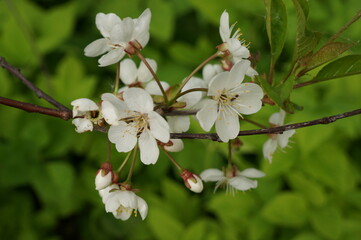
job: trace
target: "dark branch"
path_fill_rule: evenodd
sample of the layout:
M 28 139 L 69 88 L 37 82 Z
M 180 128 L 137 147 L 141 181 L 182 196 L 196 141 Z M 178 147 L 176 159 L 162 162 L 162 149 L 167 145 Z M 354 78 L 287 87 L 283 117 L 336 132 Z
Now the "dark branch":
M 19 70 L 12 66 L 2 57 L 0 57 L 0 66 L 4 68 L 13 75 L 20 80 L 40 98 L 41 98 L 45 100 L 54 106 L 61 110 L 71 112 L 71 110 L 66 107 L 45 93 L 40 89 L 36 87 L 33 83 L 28 80 L 21 74 Z
M 52 109 L 28 103 L 18 101 L 1 97 L 0 98 L 0 104 L 1 104 L 16 108 L 21 109 L 28 112 L 33 112 L 51 116 L 63 119 L 63 120 L 67 120 L 72 118 L 72 112 L 70 111 L 64 111 L 56 109 Z
M 328 124 L 336 121 L 336 120 L 356 115 L 361 114 L 361 108 L 356 110 L 352 111 L 327 117 L 306 122 L 292 124 L 271 128 L 252 130 L 239 131 L 238 137 L 239 136 L 257 135 L 264 134 L 276 134 L 274 133 L 280 134 L 288 130 L 296 129 L 315 125 L 324 124 Z M 216 133 L 204 134 L 182 133 L 171 133 L 171 139 L 208 139 L 214 141 L 221 141 Z

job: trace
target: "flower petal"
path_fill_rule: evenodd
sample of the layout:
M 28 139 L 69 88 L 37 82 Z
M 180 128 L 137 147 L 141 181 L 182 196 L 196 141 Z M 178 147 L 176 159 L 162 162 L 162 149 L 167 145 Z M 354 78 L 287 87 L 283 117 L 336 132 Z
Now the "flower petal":
M 123 94 L 124 100 L 130 110 L 136 111 L 142 113 L 149 113 L 153 111 L 153 101 L 149 93 L 148 93 L 144 90 L 140 88 L 130 88 L 123 92 Z
M 223 71 L 221 65 L 217 64 L 206 64 L 202 70 L 202 75 L 203 79 L 206 83 L 208 85 L 213 77 L 217 75 L 219 73 Z
M 118 98 L 113 94 L 109 93 L 106 93 L 102 94 L 101 99 L 103 100 L 101 104 L 102 108 L 101 109 L 102 114 L 106 122 L 111 125 L 118 125 L 119 123 L 119 119 L 126 117 L 128 110 L 128 109 L 125 103 Z
M 148 210 L 148 206 L 145 200 L 142 198 L 138 196 L 137 195 L 137 200 L 138 210 L 141 216 L 142 220 L 144 220 L 147 216 Z
M 229 39 L 231 32 L 230 34 L 229 21 L 229 15 L 227 11 L 225 10 L 222 14 L 220 20 L 220 26 L 219 30 L 220 36 L 223 42 L 227 42 L 228 38 Z
M 139 17 L 139 18 L 134 20 L 135 22 L 135 27 L 133 35 L 133 39 L 138 41 L 144 49 L 149 40 L 149 28 L 151 17 L 151 12 L 149 8 L 145 9 L 143 12 Z
M 170 131 L 176 133 L 180 133 L 188 131 L 188 130 L 190 126 L 190 121 L 189 116 L 168 116 L 167 119 L 170 129 Z
M 258 187 L 257 186 L 257 181 L 255 180 L 251 180 L 245 177 L 237 176 L 238 177 L 234 177 L 230 179 L 229 180 L 229 184 L 234 188 L 238 190 L 245 191 L 250 189 Z
M 151 80 L 153 81 L 148 82 L 145 88 L 145 89 L 149 94 L 154 95 L 162 95 L 162 93 L 156 81 L 155 80 Z M 160 82 L 164 90 L 167 91 L 169 88 L 170 87 L 168 83 L 163 81 Z
M 150 71 L 146 66 L 143 61 L 140 64 L 137 74 L 138 81 L 141 82 L 147 82 L 153 79 L 153 76 Z M 147 61 L 150 66 L 155 73 L 157 70 L 157 65 L 156 61 L 152 59 L 146 58 Z
M 215 122 L 216 131 L 218 135 L 223 142 L 227 142 L 231 139 L 233 139 L 237 137 L 240 129 L 240 127 L 238 115 L 232 112 L 222 111 L 220 111 L 217 119 Z
M 201 179 L 206 182 L 211 181 L 218 181 L 223 178 L 224 178 L 224 172 L 218 169 L 212 168 L 204 170 L 200 175 Z
M 110 33 L 110 39 L 112 43 L 122 45 L 125 49 L 125 45 L 123 44 L 128 44 L 128 42 L 132 40 L 132 36 L 134 31 L 135 24 L 134 26 L 134 20 L 128 17 L 126 18 L 125 18 L 119 23 L 113 27 Z
M 106 52 L 111 50 L 111 48 L 109 44 L 107 43 L 110 41 L 104 38 L 102 38 L 94 41 L 87 45 L 84 50 L 84 55 L 90 57 L 95 57 L 103 54 Z
M 257 169 L 253 168 L 248 168 L 242 171 L 237 171 L 237 175 L 251 178 L 260 178 L 265 176 L 265 173 Z
M 127 85 L 129 85 L 136 82 L 137 78 L 137 69 L 136 65 L 133 60 L 129 59 L 124 59 L 120 64 L 120 78 L 123 83 Z
M 187 103 L 186 104 L 186 108 L 189 108 L 193 106 L 199 102 L 204 95 L 205 95 L 203 91 L 194 91 L 196 92 L 191 92 L 184 95 L 178 98 L 178 101 Z M 186 85 L 183 87 L 182 92 L 195 88 L 204 88 L 206 87 L 206 83 L 201 79 L 196 77 L 192 77 L 186 84 Z
M 211 99 L 207 99 L 203 101 L 204 104 L 202 108 L 197 112 L 196 117 L 198 120 L 201 126 L 205 131 L 209 131 L 213 125 L 217 118 L 217 102 Z
M 184 146 L 184 144 L 182 140 L 180 139 L 170 139 L 171 143 L 174 145 L 170 146 L 165 145 L 164 148 L 166 151 L 173 152 L 179 152 L 183 150 Z
M 268 159 L 271 164 L 272 161 L 272 157 L 277 148 L 277 140 L 270 138 L 264 143 L 263 148 L 263 152 L 264 158 Z
M 281 134 L 277 134 L 277 140 L 278 144 L 280 147 L 281 148 L 285 148 L 288 144 L 289 138 L 293 136 L 296 131 L 293 129 L 291 130 L 286 131 Z
M 116 144 L 116 148 L 118 152 L 128 152 L 133 149 L 136 144 L 137 140 L 136 133 L 136 129 L 135 129 L 129 125 L 124 122 L 120 121 L 118 126 L 110 126 L 108 133 L 108 137 L 111 142 Z
M 101 57 L 98 61 L 100 67 L 102 67 L 117 63 L 118 62 L 124 57 L 125 53 L 123 49 L 124 48 L 118 48 L 110 50 L 107 54 L 106 54 Z
M 222 72 L 218 74 L 210 81 L 208 91 L 207 96 L 216 96 L 220 94 L 223 90 L 228 89 L 226 86 L 228 86 L 229 79 L 230 73 L 228 72 Z
M 157 143 L 154 137 L 152 136 L 151 135 L 149 131 L 145 130 L 146 131 L 143 131 L 139 138 L 139 139 L 140 158 L 143 163 L 147 165 L 151 164 L 155 164 L 157 162 L 159 154 L 159 151 Z
M 73 123 L 76 127 L 75 131 L 79 133 L 82 133 L 87 131 L 91 131 L 93 130 L 93 126 L 92 122 L 88 119 L 84 118 L 76 118 L 72 120 L 72 125 Z
M 284 110 L 280 109 L 280 112 L 274 113 L 271 115 L 269 119 L 269 123 L 270 123 L 277 126 L 282 126 L 284 123 L 285 116 L 286 114 Z
M 230 72 L 228 84 L 226 87 L 229 89 L 237 87 L 241 84 L 244 79 L 245 74 L 250 65 L 250 61 L 246 60 L 244 60 L 235 64 L 232 68 Z
M 153 137 L 164 143 L 167 143 L 169 140 L 170 136 L 169 127 L 167 121 L 160 115 L 156 112 L 153 111 L 148 114 L 148 120 L 150 131 Z
M 79 98 L 81 99 L 77 99 L 71 102 L 71 104 L 73 107 L 73 117 L 80 116 L 84 114 L 84 112 L 100 110 L 97 104 L 93 101 L 89 99 L 85 98 Z
M 118 16 L 113 13 L 106 14 L 102 13 L 98 13 L 96 16 L 96 25 L 98 29 L 105 38 L 109 38 L 110 37 L 110 33 L 114 26 L 120 23 L 121 21 L 121 20 Z

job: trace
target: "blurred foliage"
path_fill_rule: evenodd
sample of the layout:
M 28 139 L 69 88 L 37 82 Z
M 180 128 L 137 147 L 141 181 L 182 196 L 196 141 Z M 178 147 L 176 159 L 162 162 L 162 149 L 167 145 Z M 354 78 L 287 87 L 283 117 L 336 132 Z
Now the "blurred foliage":
M 276 152 L 272 165 L 262 158 L 261 148 L 267 136 L 249 136 L 241 139 L 244 144 L 234 160 L 242 167 L 260 167 L 268 176 L 258 182 L 259 187 L 255 190 L 230 196 L 220 190 L 213 194 L 213 184 L 207 184 L 203 194 L 193 194 L 185 188 L 179 176 L 165 157 L 161 156 L 155 166 L 136 165 L 134 184 L 143 190 L 139 194 L 149 203 L 149 215 L 143 223 L 139 217 L 123 222 L 106 213 L 94 185 L 95 172 L 106 156 L 107 136 L 99 132 L 76 134 L 71 123 L 45 116 L 27 113 L 0 105 L 0 239 L 50 239 L 209 239 L 249 239 L 322 240 L 327 239 L 358 240 L 361 235 L 361 149 L 361 116 L 345 119 L 326 126 L 317 126 L 298 130 L 286 152 Z M 106 1 L 5 0 L 0 2 L 0 54 L 36 84 L 68 107 L 73 99 L 84 97 L 98 98 L 99 94 L 110 90 L 113 83 L 114 67 L 97 68 L 97 59 L 83 56 L 83 48 L 100 35 L 94 24 L 96 12 L 113 12 L 122 17 L 137 17 L 147 6 L 152 9 L 151 39 L 143 54 L 158 61 L 159 77 L 173 84 L 182 80 L 197 64 L 215 51 L 214 47 L 220 43 L 218 32 L 219 17 L 225 8 L 230 12 L 231 23 L 237 21 L 252 52 L 261 54 L 257 69 L 260 74 L 269 70 L 270 58 L 265 20 L 266 12 L 263 1 L 203 0 L 129 0 Z M 295 90 L 292 94 L 292 101 L 305 108 L 288 117 L 287 122 L 305 121 L 351 110 L 360 106 L 361 81 L 359 76 L 352 76 Z M 309 2 L 308 28 L 322 32 L 323 43 L 351 18 L 359 6 L 359 0 L 337 1 L 314 0 Z M 199 173 L 206 168 L 224 166 L 226 156 L 226 145 L 206 141 L 186 140 L 184 151 L 173 156 L 185 167 Z M 285 42 L 283 51 L 272 48 L 277 60 L 276 74 L 284 74 L 292 59 L 296 34 L 296 9 L 291 1 L 284 1 L 288 21 L 287 32 L 280 36 L 273 30 L 274 39 Z M 38 99 L 15 78 L 0 70 L 0 96 L 47 106 L 44 102 Z M 360 23 L 356 23 L 340 37 L 344 42 L 353 43 L 359 40 Z M 252 117 L 266 124 L 270 114 L 277 111 L 277 107 L 266 106 Z M 304 76 L 316 76 L 322 80 L 329 78 L 317 67 Z M 117 167 L 124 156 L 112 151 L 112 162 Z M 357 43 L 348 53 L 360 54 L 361 48 Z M 329 68 L 339 67 L 340 71 L 350 70 L 334 62 Z M 197 123 L 192 125 L 192 131 L 201 132 Z M 359 63 L 359 54 L 349 61 Z M 246 122 L 241 129 L 253 129 Z M 353 71 L 359 71 L 357 65 Z

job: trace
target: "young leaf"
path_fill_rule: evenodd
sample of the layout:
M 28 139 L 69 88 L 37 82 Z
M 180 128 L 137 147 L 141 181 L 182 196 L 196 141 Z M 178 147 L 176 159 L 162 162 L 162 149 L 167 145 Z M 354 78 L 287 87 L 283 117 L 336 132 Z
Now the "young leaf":
M 317 82 L 325 81 L 327 80 L 344 77 L 352 75 L 360 74 L 361 72 L 361 55 L 347 55 L 332 62 L 328 64 L 320 70 L 316 76 L 312 81 Z
M 304 67 L 297 75 L 297 76 L 301 76 L 307 72 L 315 68 L 336 58 L 341 54 L 351 48 L 354 44 L 338 42 L 333 42 L 329 43 L 324 46 L 314 54 L 310 56 L 306 56 L 301 59 L 300 58 L 299 64 Z
M 285 6 L 282 0 L 265 0 L 266 10 L 266 24 L 267 32 L 271 49 L 272 63 L 275 64 L 282 51 L 284 44 L 286 35 L 287 25 L 287 14 Z

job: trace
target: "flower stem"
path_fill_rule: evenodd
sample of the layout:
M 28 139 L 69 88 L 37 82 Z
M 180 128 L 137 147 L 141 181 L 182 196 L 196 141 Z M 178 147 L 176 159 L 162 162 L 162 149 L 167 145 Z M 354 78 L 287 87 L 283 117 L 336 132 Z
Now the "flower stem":
M 187 94 L 191 92 L 201 91 L 208 92 L 208 88 L 192 88 L 194 89 L 190 89 L 180 93 L 174 98 L 175 100 L 182 96 Z
M 116 64 L 116 72 L 115 83 L 114 90 L 114 94 L 118 94 L 117 93 L 119 87 L 120 71 L 120 62 L 119 62 L 117 63 Z
M 166 150 L 162 148 L 163 151 L 166 155 L 177 168 L 181 173 L 183 170 L 183 169 L 176 161 Z
M 126 164 L 129 159 L 132 152 L 131 150 L 127 155 L 126 157 L 119 168 L 118 167 L 117 173 L 119 174 L 122 170 Z
M 157 84 L 161 91 L 163 96 L 166 103 L 168 102 L 168 99 L 164 89 L 159 79 L 147 61 L 139 51 L 136 54 L 140 59 L 146 66 L 148 68 Z
M 125 182 L 130 184 L 131 183 L 131 179 L 134 169 L 135 162 L 138 148 L 138 145 L 136 145 L 133 151 L 133 155 L 131 164 L 127 179 L 126 180 Z
M 206 64 L 210 61 L 217 57 L 218 57 L 218 51 L 212 55 L 205 60 L 191 72 L 191 73 L 183 82 L 179 88 L 176 94 L 175 95 L 176 97 L 169 102 L 173 103 L 178 97 L 178 96 L 183 88 L 191 78 L 192 77 Z

